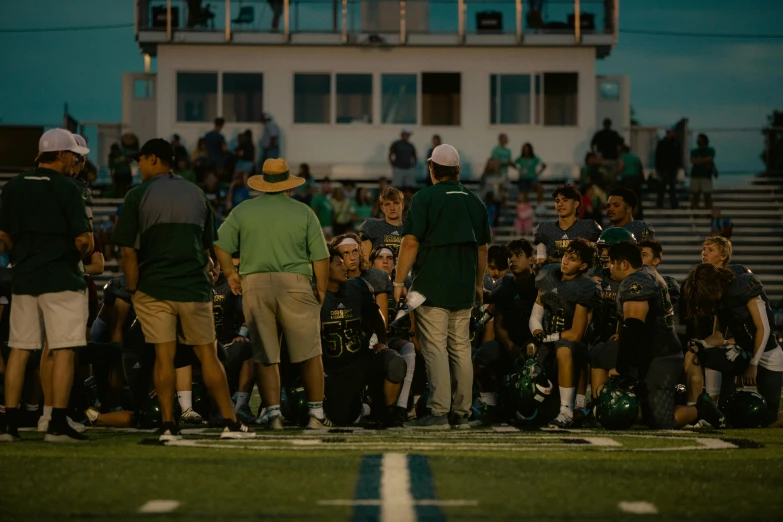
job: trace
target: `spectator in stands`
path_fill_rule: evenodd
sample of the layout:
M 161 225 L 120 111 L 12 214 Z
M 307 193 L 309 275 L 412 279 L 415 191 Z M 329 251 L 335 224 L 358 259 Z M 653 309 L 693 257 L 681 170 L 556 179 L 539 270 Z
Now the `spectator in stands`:
M 205 180 L 207 167 L 207 154 L 205 142 L 203 138 L 199 138 L 197 142 L 197 146 L 190 155 L 190 163 L 191 167 L 196 174 L 197 179 L 199 183 L 203 182 Z
M 314 193 L 315 183 L 310 171 L 309 165 L 306 163 L 302 163 L 299 167 L 298 177 L 299 177 L 305 180 L 304 184 L 294 190 L 293 195 L 294 198 L 310 206 Z
M 350 199 L 354 199 L 356 195 L 357 189 L 355 183 L 351 181 L 346 181 L 343 186 L 343 191 L 346 198 Z
M 427 158 L 430 158 L 434 149 L 442 143 L 440 135 L 434 134 L 431 139 L 431 145 L 427 152 Z M 432 186 L 432 181 L 429 174 L 429 166 L 425 164 L 424 175 L 424 186 Z
M 264 128 L 261 141 L 262 155 L 261 161 L 262 163 L 266 161 L 266 159 L 276 159 L 280 157 L 280 130 L 278 126 L 273 120 L 273 116 L 269 112 L 264 112 L 262 116 L 262 123 L 264 124 Z
M 520 193 L 524 193 L 527 201 L 527 193 L 532 187 L 537 193 L 537 205 L 542 205 L 543 201 L 543 188 L 542 184 L 538 182 L 538 177 L 547 166 L 534 153 L 531 143 L 525 143 L 522 147 L 520 156 L 515 161 L 513 165 L 517 168 L 519 175 L 517 184 Z
M 504 188 L 508 181 L 508 166 L 514 167 L 514 163 L 512 161 L 512 151 L 507 147 L 508 143 L 508 138 L 505 133 L 501 133 L 498 137 L 498 144 L 492 149 L 490 157 L 498 162 L 499 166 L 499 172 L 501 176 L 503 186 Z
M 206 134 L 203 139 L 206 152 L 208 168 L 215 169 L 219 177 L 222 177 L 225 164 L 226 154 L 228 149 L 226 140 L 222 132 L 225 122 L 224 118 L 216 118 L 214 121 L 214 129 Z
M 234 176 L 232 183 L 230 184 L 226 198 L 226 209 L 227 213 L 244 201 L 252 198 L 247 185 L 248 173 L 244 172 L 237 172 Z
M 582 169 L 580 180 L 580 190 L 585 191 L 592 184 L 598 185 L 600 187 L 605 190 L 606 186 L 605 181 L 607 176 L 603 168 L 601 160 L 599 156 L 592 152 L 588 152 L 585 157 L 585 163 Z
M 491 192 L 493 193 L 500 194 L 502 185 L 502 177 L 500 173 L 500 164 L 496 159 L 491 158 L 488 159 L 481 177 L 480 186 L 480 191 L 482 198 L 486 198 L 486 195 Z
M 637 198 L 638 204 L 635 216 L 639 219 L 643 219 L 642 193 L 641 189 L 645 180 L 643 166 L 641 160 L 637 155 L 632 153 L 629 147 L 622 142 L 618 147 L 619 158 L 617 164 L 617 181 L 619 186 L 626 188 L 634 192 Z
M 351 230 L 355 219 L 352 200 L 346 197 L 342 187 L 337 187 L 333 190 L 331 203 L 333 215 L 333 229 L 335 236 L 345 233 Z
M 175 156 L 176 160 L 176 167 L 174 173 L 191 182 L 197 185 L 197 178 L 195 173 L 188 167 L 186 158 L 181 156 L 179 157 Z
M 496 203 L 493 192 L 487 192 L 485 199 L 485 206 L 487 211 L 488 219 L 490 227 L 494 234 L 494 228 L 498 225 L 500 210 L 500 206 Z
M 712 215 L 710 227 L 712 236 L 721 236 L 730 239 L 733 231 L 733 223 L 730 218 L 726 218 L 722 217 L 720 208 L 714 207 L 712 210 Z
M 280 18 L 283 12 L 284 4 L 283 0 L 267 0 L 273 14 L 272 23 L 271 27 L 273 33 L 278 31 Z
M 388 159 L 393 169 L 392 183 L 396 188 L 403 189 L 409 187 L 415 187 L 415 174 L 414 169 L 417 163 L 417 159 L 415 147 L 409 140 L 412 133 L 407 129 L 402 129 L 401 134 L 401 138 L 393 143 L 390 148 Z
M 527 194 L 521 191 L 519 191 L 514 226 L 517 236 L 529 234 L 533 229 L 533 224 L 534 212 L 533 208 L 528 201 Z
M 712 177 L 718 175 L 714 162 L 715 152 L 714 148 L 709 146 L 709 138 L 704 134 L 699 134 L 697 138 L 697 147 L 691 151 L 690 158 L 692 165 L 691 175 L 692 209 L 698 209 L 699 205 L 700 194 L 704 193 L 705 206 L 708 210 L 712 208 Z
M 124 133 L 121 139 L 121 142 L 117 149 L 112 149 L 109 160 L 109 167 L 112 173 L 116 197 L 124 197 L 126 193 L 131 189 L 133 176 L 131 168 L 131 164 L 137 157 L 139 150 L 139 141 L 135 134 L 131 133 Z
M 190 157 L 186 148 L 182 145 L 180 136 L 178 134 L 174 134 L 172 138 L 172 146 L 174 150 L 174 154 L 175 162 L 178 163 L 181 159 L 185 159 L 186 165 L 189 161 Z
M 622 143 L 622 139 L 616 131 L 612 129 L 612 120 L 608 118 L 603 120 L 603 129 L 595 133 L 591 141 L 591 150 L 600 156 L 608 172 L 615 174 L 615 166 L 618 156 L 618 146 Z
M 236 159 L 235 173 L 243 173 L 252 174 L 254 169 L 255 155 L 255 148 L 253 141 L 252 131 L 249 128 L 238 136 L 238 145 L 234 152 Z
M 682 150 L 679 141 L 676 137 L 675 127 L 669 127 L 666 132 L 666 136 L 657 143 L 655 157 L 656 169 L 659 179 L 659 185 L 657 203 L 657 208 L 663 208 L 664 195 L 668 186 L 669 189 L 670 201 L 672 209 L 678 209 L 678 203 L 676 191 L 677 177 L 678 171 L 682 166 Z
M 356 190 L 356 194 L 354 200 L 354 209 L 355 219 L 354 228 L 358 229 L 361 224 L 366 220 L 372 218 L 372 199 L 369 192 L 366 188 L 361 187 Z
M 316 193 L 313 197 L 310 205 L 317 217 L 323 230 L 325 238 L 330 241 L 334 234 L 332 225 L 333 219 L 333 214 L 332 205 L 330 199 L 331 186 L 327 177 L 322 183 L 320 192 Z

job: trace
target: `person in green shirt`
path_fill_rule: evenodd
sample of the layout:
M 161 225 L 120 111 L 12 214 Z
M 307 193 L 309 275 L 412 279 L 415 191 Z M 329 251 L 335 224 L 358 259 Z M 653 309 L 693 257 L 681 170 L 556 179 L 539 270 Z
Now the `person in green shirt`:
M 91 252 L 94 247 L 92 229 L 81 190 L 69 177 L 75 164 L 90 151 L 85 147 L 79 146 L 73 134 L 64 129 L 51 129 L 41 135 L 36 168 L 11 179 L 3 188 L 0 198 L 0 250 L 7 251 L 13 267 L 9 346 L 10 350 L 5 371 L 5 427 L 0 427 L 0 442 L 14 442 L 19 440 L 20 402 L 28 359 L 33 350 L 41 350 L 46 339 L 52 372 L 50 386 L 53 410 L 44 440 L 51 442 L 72 442 L 87 439 L 68 425 L 66 413 L 72 383 L 76 348 L 86 345 L 85 329 L 88 319 L 88 299 L 85 280 L 79 266 L 81 259 Z
M 637 197 L 638 207 L 635 214 L 638 219 L 643 219 L 643 207 L 642 202 L 643 198 L 642 191 L 642 186 L 645 180 L 643 167 L 640 157 L 630 151 L 630 147 L 623 143 L 618 145 L 617 180 L 619 186 L 633 191 Z
M 146 341 L 155 345 L 155 390 L 160 403 L 162 422 L 159 432 L 159 441 L 176 441 L 180 437 L 172 414 L 176 380 L 174 362 L 179 338 L 184 344 L 192 347 L 201 364 L 203 380 L 223 416 L 224 428 L 220 438 L 241 439 L 255 436 L 235 416 L 224 369 L 217 356 L 216 335 L 212 310 L 213 299 L 211 277 L 206 269 L 210 260 L 207 252 L 215 240 L 215 223 L 211 206 L 201 189 L 171 172 L 174 155 L 172 144 L 162 139 L 151 139 L 139 151 L 139 165 L 143 182 L 126 195 L 113 235 L 113 242 L 122 247 L 122 264 L 132 301 Z
M 179 176 L 188 181 L 194 184 L 197 184 L 197 177 L 194 171 L 187 166 L 187 162 L 186 158 L 177 158 L 177 167 L 174 173 Z
M 691 151 L 690 157 L 692 165 L 691 176 L 692 208 L 696 210 L 699 206 L 700 193 L 704 193 L 705 206 L 708 210 L 712 208 L 712 176 L 717 177 L 717 171 L 714 164 L 715 152 L 714 148 L 709 146 L 709 138 L 704 134 L 699 134 L 697 138 L 697 147 Z
M 433 186 L 421 190 L 412 197 L 403 229 L 403 233 L 394 285 L 394 298 L 397 303 L 405 291 L 405 278 L 412 269 L 411 289 L 425 296 L 425 302 L 415 310 L 417 328 L 422 338 L 422 354 L 426 363 L 430 392 L 428 404 L 430 414 L 407 426 L 434 429 L 449 429 L 447 414 L 451 409 L 455 416 L 451 420 L 457 428 L 469 428 L 468 417 L 472 399 L 473 370 L 469 337 L 469 325 L 472 306 L 483 301 L 483 281 L 487 263 L 487 251 L 491 238 L 487 210 L 478 196 L 459 183 L 459 155 L 451 145 L 443 144 L 435 149 L 429 161 Z
M 499 169 L 498 174 L 486 176 L 485 180 L 485 189 L 481 197 L 486 197 L 486 194 L 491 190 L 494 194 L 497 200 L 501 201 L 505 198 L 506 184 L 508 181 L 508 166 L 514 166 L 512 159 L 512 151 L 507 147 L 508 141 L 507 134 L 503 133 L 498 136 L 498 144 L 492 149 L 490 159 L 496 161 Z
M 313 196 L 310 206 L 317 217 L 324 234 L 327 239 L 331 239 L 333 232 L 332 225 L 333 215 L 332 204 L 330 200 L 331 187 L 326 179 L 321 186 L 321 192 Z
M 520 156 L 515 160 L 514 165 L 519 172 L 519 176 L 517 184 L 520 193 L 524 195 L 524 201 L 527 202 L 527 192 L 532 188 L 537 192 L 537 204 L 541 205 L 543 201 L 543 185 L 538 182 L 538 177 L 547 166 L 535 154 L 531 143 L 525 143 L 522 147 Z
M 283 430 L 280 408 L 281 387 L 279 369 L 281 358 L 281 335 L 285 338 L 289 361 L 294 364 L 300 363 L 309 412 L 308 429 L 329 429 L 333 424 L 325 417 L 323 408 L 324 386 L 320 324 L 320 310 L 325 298 L 329 274 L 329 254 L 320 223 L 314 212 L 301 202 L 289 197 L 292 191 L 306 181 L 290 174 L 288 164 L 282 159 L 268 159 L 263 163 L 262 174 L 249 178 L 248 186 L 264 194 L 256 198 L 242 202 L 233 210 L 219 230 L 219 238 L 215 245 L 220 265 L 233 292 L 243 296 L 243 310 L 253 347 L 254 358 L 265 410 L 257 422 L 275 430 Z M 231 256 L 236 251 L 240 252 L 239 273 L 235 270 Z M 311 281 L 315 274 L 317 298 L 314 294 Z
M 355 200 L 353 205 L 355 218 L 354 225 L 357 230 L 366 220 L 371 218 L 373 206 L 368 192 L 366 188 L 361 187 L 356 190 Z

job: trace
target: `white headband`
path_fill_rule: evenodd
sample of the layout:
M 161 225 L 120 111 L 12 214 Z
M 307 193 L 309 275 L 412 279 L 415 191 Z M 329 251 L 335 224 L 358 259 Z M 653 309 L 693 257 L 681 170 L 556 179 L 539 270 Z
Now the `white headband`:
M 349 237 L 344 239 L 337 245 L 338 248 L 346 245 L 359 246 L 358 242 L 352 238 Z
M 389 255 L 394 256 L 393 252 L 390 249 L 386 248 L 383 248 L 379 249 L 376 255 L 376 257 L 386 254 Z

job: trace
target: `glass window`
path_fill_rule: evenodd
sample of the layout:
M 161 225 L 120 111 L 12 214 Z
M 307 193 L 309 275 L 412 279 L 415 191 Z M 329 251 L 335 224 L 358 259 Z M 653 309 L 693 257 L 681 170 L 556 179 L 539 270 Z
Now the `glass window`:
M 619 100 L 620 96 L 620 92 L 619 83 L 615 81 L 602 81 L 600 84 L 600 90 L 601 98 L 605 100 Z
M 231 122 L 260 122 L 263 111 L 263 75 L 256 73 L 223 73 L 223 115 L 225 120 Z
M 490 104 L 491 124 L 531 124 L 531 75 L 490 75 Z
M 340 124 L 353 123 L 372 123 L 372 95 L 373 83 L 371 74 L 336 74 L 336 123 Z
M 294 123 L 331 123 L 331 78 L 329 74 L 294 74 Z
M 185 73 L 179 72 L 177 76 L 177 120 L 183 122 L 211 122 L 217 117 L 217 73 Z
M 577 126 L 578 92 L 578 73 L 544 73 L 543 78 L 544 108 L 544 126 Z
M 460 115 L 461 103 L 461 73 L 422 73 L 422 124 L 436 126 L 459 126 L 461 121 Z
M 381 79 L 381 91 L 382 95 L 381 106 L 381 121 L 385 124 L 416 124 L 417 120 L 417 74 L 382 74 Z

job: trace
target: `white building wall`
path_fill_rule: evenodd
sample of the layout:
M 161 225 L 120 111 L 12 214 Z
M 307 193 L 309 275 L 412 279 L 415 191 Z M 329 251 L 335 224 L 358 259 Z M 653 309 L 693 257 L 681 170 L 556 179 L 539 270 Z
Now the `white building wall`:
M 421 159 L 427 153 L 432 134 L 440 134 L 444 142 L 454 145 L 460 152 L 464 168 L 468 167 L 474 178 L 479 176 L 499 133 L 508 133 L 512 150 L 516 156 L 524 142 L 532 142 L 538 156 L 554 169 L 563 170 L 582 162 L 596 124 L 595 50 L 591 48 L 425 48 L 407 47 L 385 48 L 347 47 L 343 48 L 260 46 L 207 46 L 161 45 L 158 50 L 157 72 L 157 127 L 159 135 L 167 138 L 178 132 L 189 150 L 193 149 L 198 138 L 211 129 L 211 123 L 181 123 L 176 121 L 176 72 L 261 72 L 264 76 L 264 108 L 273 115 L 281 130 L 282 156 L 290 163 L 385 166 L 389 144 L 398 137 L 401 125 L 380 125 L 380 73 L 462 72 L 461 105 L 461 125 L 441 127 L 411 125 L 413 142 Z M 579 74 L 578 112 L 577 127 L 550 127 L 526 125 L 490 125 L 490 74 L 530 74 L 539 72 L 575 72 Z M 294 73 L 374 73 L 374 124 L 293 124 Z M 229 141 L 249 127 L 259 139 L 262 128 L 261 124 L 227 123 L 223 131 Z

